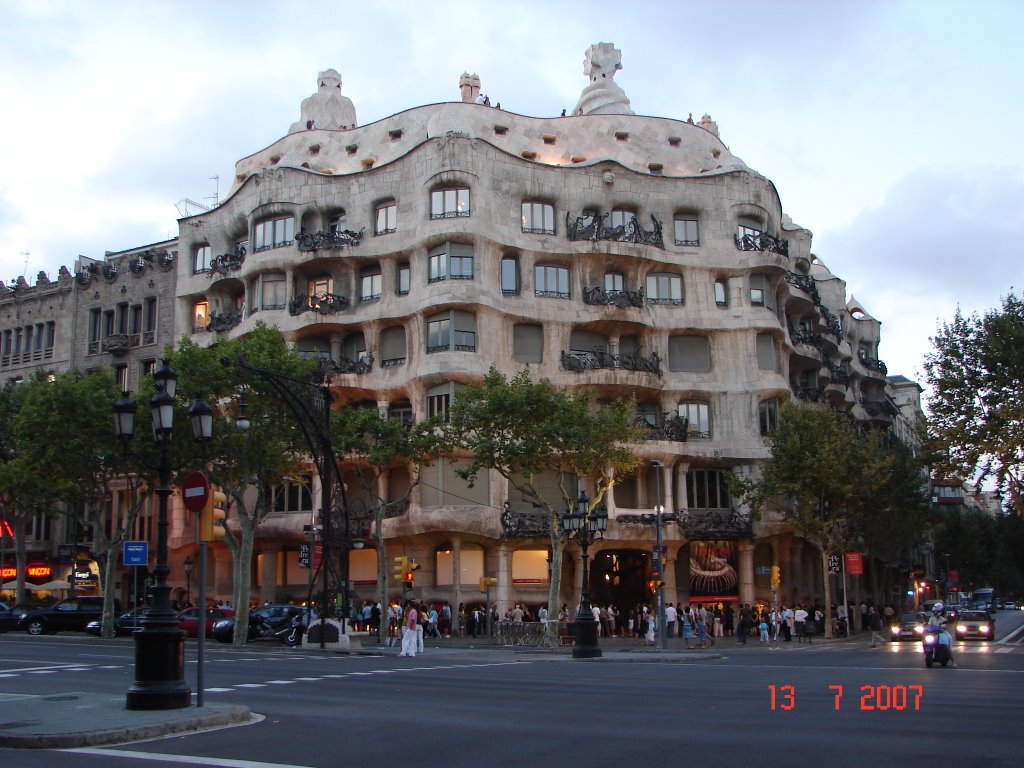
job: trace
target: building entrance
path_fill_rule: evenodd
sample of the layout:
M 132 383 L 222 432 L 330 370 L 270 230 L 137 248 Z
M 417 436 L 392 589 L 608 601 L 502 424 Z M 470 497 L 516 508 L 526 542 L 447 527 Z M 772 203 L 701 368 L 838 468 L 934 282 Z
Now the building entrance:
M 590 570 L 590 590 L 592 603 L 601 606 L 614 605 L 621 610 L 629 610 L 641 603 L 650 604 L 654 599 L 645 586 L 650 575 L 651 554 L 635 550 L 603 550 L 595 555 Z

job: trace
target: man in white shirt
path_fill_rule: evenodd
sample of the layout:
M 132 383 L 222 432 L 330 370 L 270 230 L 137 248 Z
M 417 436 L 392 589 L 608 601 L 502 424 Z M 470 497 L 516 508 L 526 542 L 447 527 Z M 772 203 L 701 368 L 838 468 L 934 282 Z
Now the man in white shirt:
M 805 636 L 806 621 L 808 616 L 808 613 L 801 604 L 794 613 L 794 618 L 797 638 L 799 643 L 801 637 Z
M 672 602 L 668 602 L 665 608 L 666 634 L 667 639 L 675 636 L 675 626 L 677 618 L 677 612 Z

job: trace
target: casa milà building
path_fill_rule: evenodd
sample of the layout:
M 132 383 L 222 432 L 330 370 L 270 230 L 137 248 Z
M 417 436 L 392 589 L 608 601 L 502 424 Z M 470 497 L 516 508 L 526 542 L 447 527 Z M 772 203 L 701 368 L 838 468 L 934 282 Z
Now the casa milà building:
M 302 103 L 299 119 L 279 141 L 239 161 L 230 195 L 213 210 L 179 221 L 176 332 L 202 344 L 248 332 L 258 320 L 277 326 L 302 353 L 331 361 L 333 394 L 343 406 L 369 406 L 398 419 L 420 419 L 447 410 L 458 387 L 479 382 L 493 364 L 509 377 L 524 368 L 563 387 L 593 387 L 604 400 L 634 397 L 648 436 L 635 447 L 645 461 L 634 475 L 620 478 L 607 499 L 609 530 L 592 548 L 592 599 L 624 606 L 645 600 L 656 530 L 640 520 L 661 500 L 677 520 L 666 524 L 666 601 L 768 600 L 771 564 L 783 568 L 782 602 L 822 597 L 821 572 L 814 551 L 777 520 L 754 522 L 730 494 L 725 479 L 768 458 L 763 435 L 775 426 L 781 405 L 795 397 L 827 402 L 859 419 L 891 424 L 898 412 L 886 391 L 886 368 L 877 355 L 880 325 L 811 252 L 812 233 L 787 217 L 774 184 L 730 152 L 708 114 L 697 121 L 637 115 L 614 78 L 622 56 L 608 43 L 585 52 L 586 85 L 574 110 L 557 118 L 519 115 L 485 103 L 477 75 L 461 76 L 459 101 L 415 107 L 363 126 L 334 69 L 319 73 L 316 92 Z M 547 533 L 530 508 L 496 473 L 468 488 L 448 459 L 426 469 L 405 513 L 385 521 L 387 556 L 407 555 L 417 560 L 416 593 L 432 600 L 479 603 L 478 578 L 497 577 L 497 606 L 547 603 Z M 319 488 L 283 492 L 278 507 L 257 534 L 254 594 L 271 601 L 304 595 L 307 572 L 298 568 L 298 554 Z M 376 597 L 376 552 L 352 551 L 351 572 L 357 600 Z M 573 543 L 566 554 L 563 601 L 574 606 L 581 590 L 580 553 Z M 230 595 L 230 553 L 216 546 L 213 592 Z M 391 495 L 404 493 L 410 481 L 403 469 L 389 476 Z

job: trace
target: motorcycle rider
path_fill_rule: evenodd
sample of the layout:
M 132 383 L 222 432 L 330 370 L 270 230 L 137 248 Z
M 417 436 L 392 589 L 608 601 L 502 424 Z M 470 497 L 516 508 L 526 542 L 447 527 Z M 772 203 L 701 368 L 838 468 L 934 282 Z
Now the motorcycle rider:
M 940 601 L 936 601 L 932 607 L 932 615 L 927 619 L 926 627 L 938 627 L 938 633 L 937 642 L 947 646 L 951 666 L 956 666 L 955 661 L 953 657 L 950 636 L 946 630 L 947 619 L 944 613 L 944 604 Z

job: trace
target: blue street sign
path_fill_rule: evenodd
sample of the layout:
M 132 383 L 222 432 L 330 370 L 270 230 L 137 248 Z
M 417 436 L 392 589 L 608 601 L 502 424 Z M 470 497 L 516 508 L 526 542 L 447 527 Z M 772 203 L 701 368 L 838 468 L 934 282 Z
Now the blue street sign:
M 145 566 L 148 562 L 148 541 L 125 541 L 123 544 L 123 564 L 126 566 Z

